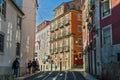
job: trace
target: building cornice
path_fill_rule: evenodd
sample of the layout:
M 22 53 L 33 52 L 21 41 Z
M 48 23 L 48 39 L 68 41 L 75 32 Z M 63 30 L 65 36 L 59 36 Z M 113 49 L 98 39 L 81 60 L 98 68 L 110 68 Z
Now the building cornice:
M 37 9 L 38 6 L 38 0 L 34 0 L 34 2 Z
M 49 23 L 51 23 L 58 19 L 59 19 L 67 14 L 71 12 L 78 12 L 82 14 L 81 11 L 73 10 L 68 10 L 68 11 L 55 18 Z
M 22 15 L 22 16 L 26 15 L 24 13 L 17 5 L 13 0 L 10 0 L 15 7 Z

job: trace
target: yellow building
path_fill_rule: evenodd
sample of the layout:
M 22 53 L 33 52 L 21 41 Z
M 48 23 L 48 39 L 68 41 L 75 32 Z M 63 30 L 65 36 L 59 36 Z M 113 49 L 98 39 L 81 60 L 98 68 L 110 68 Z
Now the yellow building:
M 63 3 L 56 8 L 54 10 L 54 18 L 50 24 L 50 50 L 51 56 L 50 54 L 51 64 L 51 70 L 67 70 L 72 69 L 77 67 L 81 68 L 83 67 L 82 50 L 82 25 L 81 27 L 82 23 L 81 14 L 82 13 L 80 9 L 80 4 L 79 0 L 76 0 L 74 1 Z

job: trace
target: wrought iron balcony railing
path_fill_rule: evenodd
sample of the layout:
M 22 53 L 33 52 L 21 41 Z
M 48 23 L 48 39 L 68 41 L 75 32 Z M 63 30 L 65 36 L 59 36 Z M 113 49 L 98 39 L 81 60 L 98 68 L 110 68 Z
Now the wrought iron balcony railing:
M 65 52 L 69 51 L 69 46 L 64 46 L 64 51 L 67 51 Z
M 63 47 L 59 47 L 58 51 L 61 52 L 63 52 Z

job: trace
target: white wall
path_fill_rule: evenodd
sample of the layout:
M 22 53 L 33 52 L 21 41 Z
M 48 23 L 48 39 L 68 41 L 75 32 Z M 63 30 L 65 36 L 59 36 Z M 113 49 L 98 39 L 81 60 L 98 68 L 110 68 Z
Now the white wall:
M 41 48 L 36 50 L 37 54 L 38 52 L 38 57 L 37 57 L 39 61 L 40 67 L 41 70 L 41 65 L 45 65 L 45 66 L 50 64 L 48 62 L 45 64 L 42 63 L 41 55 L 43 57 L 46 52 L 48 56 L 49 54 L 50 56 L 50 42 L 49 44 L 50 39 L 50 25 L 46 26 L 45 28 L 38 32 L 36 34 L 36 41 L 41 41 L 39 42 L 41 43 L 40 46 Z M 45 33 L 48 32 L 49 34 L 46 36 L 48 37 L 42 38 L 41 35 Z M 42 48 L 44 44 L 44 43 L 48 43 L 48 47 Z M 34 45 L 38 46 L 38 43 L 36 42 L 36 44 Z M 38 37 L 40 36 L 39 40 L 37 38 Z M 48 66 L 48 68 L 52 68 L 49 66 Z M 45 70 L 46 70 L 46 69 L 45 68 Z M 51 69 L 49 69 L 49 70 L 50 70 Z
M 21 44 L 22 42 L 21 47 L 21 64 L 22 70 L 21 70 L 23 74 L 26 73 L 27 67 L 26 69 L 27 63 L 29 60 L 33 60 L 34 50 L 35 43 L 34 45 L 35 39 L 35 33 L 36 19 L 36 6 L 34 2 L 34 0 L 23 0 L 22 2 L 23 2 L 22 6 L 23 5 L 22 9 L 25 14 L 24 18 L 22 22 L 22 27 L 23 25 L 22 30 L 22 40 Z
M 16 57 L 16 34 L 17 20 L 17 15 L 21 15 L 20 14 L 9 0 L 6 2 L 7 9 L 6 10 L 6 18 L 2 18 L 4 17 L 0 14 L 0 33 L 3 33 L 5 37 L 4 40 L 4 51 L 2 54 L 0 51 L 0 75 L 8 73 L 10 73 L 11 69 L 12 63 Z

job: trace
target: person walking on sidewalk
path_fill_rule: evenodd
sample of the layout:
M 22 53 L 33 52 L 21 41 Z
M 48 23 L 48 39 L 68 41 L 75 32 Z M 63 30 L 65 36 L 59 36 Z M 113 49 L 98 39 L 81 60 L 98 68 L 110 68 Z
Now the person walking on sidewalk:
M 39 63 L 37 59 L 36 60 L 36 71 L 39 70 Z
M 28 64 L 27 68 L 28 67 L 29 74 L 31 74 L 32 63 L 30 59 L 29 61 Z
M 36 70 L 36 63 L 35 59 L 33 59 L 32 64 L 32 72 L 34 73 Z
M 13 63 L 12 66 L 13 73 L 15 77 L 18 77 L 19 63 L 18 58 L 16 58 Z

